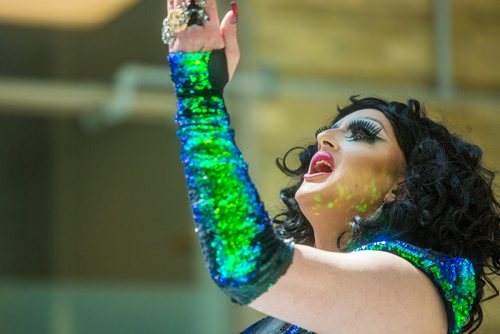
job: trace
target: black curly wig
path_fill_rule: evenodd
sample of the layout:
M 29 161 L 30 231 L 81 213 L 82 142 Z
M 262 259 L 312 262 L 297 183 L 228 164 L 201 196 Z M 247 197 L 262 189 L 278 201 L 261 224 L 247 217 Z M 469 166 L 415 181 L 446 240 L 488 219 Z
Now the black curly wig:
M 480 301 L 491 299 L 499 294 L 490 277 L 500 274 L 500 207 L 493 190 L 494 172 L 482 165 L 482 150 L 477 146 L 466 142 L 460 136 L 450 133 L 445 126 L 428 118 L 417 100 L 409 100 L 405 103 L 391 102 L 376 98 L 358 98 L 354 95 L 346 107 L 337 109 L 339 113 L 328 126 L 330 126 L 351 113 L 363 109 L 375 109 L 380 111 L 389 119 L 407 164 L 407 173 L 405 179 L 400 185 L 395 201 L 383 204 L 376 213 L 367 218 L 353 217 L 351 224 L 352 229 L 346 249 L 385 238 L 404 241 L 423 248 L 430 248 L 448 255 L 468 258 L 473 263 L 476 274 L 476 299 L 472 307 L 471 316 L 462 331 L 473 333 L 481 325 L 483 317 Z M 278 168 L 287 175 L 296 179 L 295 183 L 279 192 L 281 200 L 286 207 L 285 211 L 273 217 L 277 233 L 284 238 L 292 238 L 298 243 L 314 246 L 314 236 L 312 227 L 301 211 L 294 195 L 302 183 L 312 157 L 317 151 L 317 143 L 303 147 L 293 147 L 283 157 L 276 160 Z M 287 163 L 287 157 L 298 150 L 299 168 L 291 168 Z M 484 294 L 487 286 L 492 292 L 488 297 Z M 341 243 L 342 235 L 337 242 Z

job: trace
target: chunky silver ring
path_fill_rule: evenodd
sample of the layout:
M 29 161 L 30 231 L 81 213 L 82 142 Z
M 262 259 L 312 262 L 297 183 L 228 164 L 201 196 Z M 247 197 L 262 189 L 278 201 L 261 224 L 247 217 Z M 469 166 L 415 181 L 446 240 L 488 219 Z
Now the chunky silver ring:
M 189 5 L 187 2 L 182 2 L 169 12 L 167 16 L 163 21 L 162 34 L 162 41 L 167 45 L 174 41 L 175 37 L 175 34 L 184 30 L 188 27 L 188 23 L 191 15 L 191 10 L 187 10 Z
M 169 12 L 167 16 L 163 21 L 163 25 L 161 34 L 164 44 L 168 45 L 176 39 L 176 33 L 180 32 L 193 25 L 201 25 L 209 20 L 209 18 L 205 11 L 206 5 L 206 0 L 193 0 L 191 1 L 184 1 L 177 5 L 174 9 Z
M 206 22 L 209 21 L 209 18 L 205 11 L 206 7 L 206 0 L 193 0 L 190 7 L 192 11 L 191 14 L 190 20 L 188 24 L 189 25 L 202 25 Z

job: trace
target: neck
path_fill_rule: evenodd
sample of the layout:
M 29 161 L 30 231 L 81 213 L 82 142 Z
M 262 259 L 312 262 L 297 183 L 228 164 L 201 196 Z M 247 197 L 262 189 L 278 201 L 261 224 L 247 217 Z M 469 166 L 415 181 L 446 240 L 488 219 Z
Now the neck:
M 336 252 L 340 252 L 341 250 L 338 246 L 338 240 L 341 235 L 346 231 L 348 225 L 342 225 L 341 228 L 335 229 L 330 225 L 326 222 L 318 223 L 320 222 L 315 222 L 313 226 L 315 241 L 315 248 L 327 251 Z
M 336 240 L 333 242 L 330 240 L 320 240 L 319 238 L 315 238 L 315 248 L 331 252 L 340 252 L 340 250 L 337 245 L 337 241 Z
M 347 236 L 350 232 L 350 228 L 349 223 L 354 215 L 354 212 L 340 212 L 336 211 L 334 216 L 330 210 L 327 214 L 325 211 L 322 215 L 306 215 L 310 223 L 313 228 L 315 241 L 315 248 L 327 251 L 335 252 L 339 252 L 342 250 L 338 246 L 339 237 L 345 233 L 347 233 L 342 239 L 340 244 L 342 247 L 342 242 L 347 240 Z

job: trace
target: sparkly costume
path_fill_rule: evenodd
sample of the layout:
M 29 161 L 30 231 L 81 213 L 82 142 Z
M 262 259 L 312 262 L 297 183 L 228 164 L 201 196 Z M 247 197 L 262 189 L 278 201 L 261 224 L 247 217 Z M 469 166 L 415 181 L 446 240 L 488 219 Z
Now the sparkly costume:
M 474 271 L 471 262 L 465 259 L 449 257 L 438 253 L 428 249 L 422 249 L 400 241 L 389 242 L 383 241 L 368 244 L 360 247 L 353 250 L 354 252 L 368 250 L 385 251 L 399 256 L 410 262 L 428 276 L 432 281 L 440 293 L 447 311 L 448 323 L 448 333 L 453 334 L 458 334 L 468 318 L 475 295 L 475 288 Z M 269 317 L 267 317 L 245 330 L 243 334 L 279 334 L 312 333 L 294 325 Z
M 292 245 L 278 239 L 273 232 L 271 222 L 247 173 L 247 166 L 234 142 L 233 134 L 222 96 L 224 86 L 227 81 L 227 72 L 223 50 L 213 52 L 193 53 L 172 53 L 168 56 L 178 99 L 176 121 L 179 127 L 177 134 L 182 144 L 181 158 L 184 164 L 190 199 L 200 241 L 209 271 L 216 284 L 237 303 L 247 304 L 267 290 L 283 274 L 291 263 L 293 251 Z M 369 243 L 353 251 L 376 250 L 390 252 L 407 260 L 427 275 L 439 290 L 447 309 L 449 333 L 458 333 L 467 320 L 475 294 L 474 272 L 470 261 L 462 258 L 451 258 L 428 249 L 421 249 L 400 241 Z M 308 331 L 269 316 L 249 328 L 243 333 L 308 333 Z
M 227 73 L 224 55 L 220 51 L 211 53 L 170 53 L 169 59 L 178 99 L 176 121 L 179 127 L 177 134 L 182 144 L 181 158 L 184 164 L 190 199 L 200 241 L 211 276 L 221 289 L 237 303 L 247 304 L 267 290 L 285 272 L 292 260 L 293 246 L 278 239 L 274 234 L 270 219 L 247 173 L 247 167 L 240 152 L 234 143 L 233 134 L 222 96 L 222 91 L 228 76 L 211 77 L 208 72 Z

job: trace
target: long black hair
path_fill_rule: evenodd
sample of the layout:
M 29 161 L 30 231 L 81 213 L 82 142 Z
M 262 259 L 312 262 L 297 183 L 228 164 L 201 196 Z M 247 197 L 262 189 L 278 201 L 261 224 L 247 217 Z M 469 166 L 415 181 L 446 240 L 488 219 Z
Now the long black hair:
M 429 119 L 418 101 L 409 99 L 406 103 L 390 102 L 377 98 L 358 98 L 354 95 L 346 107 L 337 108 L 339 114 L 331 121 L 330 126 L 351 113 L 363 109 L 375 109 L 380 111 L 389 119 L 407 164 L 406 178 L 400 185 L 395 201 L 383 204 L 376 213 L 364 219 L 358 216 L 352 218 L 350 235 L 347 248 L 385 238 L 404 241 L 419 247 L 428 248 L 453 256 L 468 258 L 473 264 L 476 274 L 476 296 L 469 320 L 462 330 L 473 332 L 481 325 L 483 317 L 480 302 L 495 297 L 499 294 L 490 277 L 500 274 L 500 207 L 493 190 L 494 172 L 482 165 L 482 150 L 477 146 L 467 142 L 457 135 L 450 133 L 444 125 Z M 295 178 L 295 183 L 280 192 L 280 198 L 286 209 L 274 218 L 277 233 L 284 238 L 292 238 L 296 243 L 314 245 L 314 235 L 312 227 L 301 211 L 294 196 L 302 183 L 312 157 L 317 151 L 317 143 L 303 147 L 293 147 L 283 157 L 276 160 L 278 168 L 287 175 Z M 297 150 L 300 166 L 292 169 L 287 163 L 289 156 Z M 484 292 L 487 285 L 493 293 L 485 297 Z M 337 241 L 340 246 L 342 234 Z

